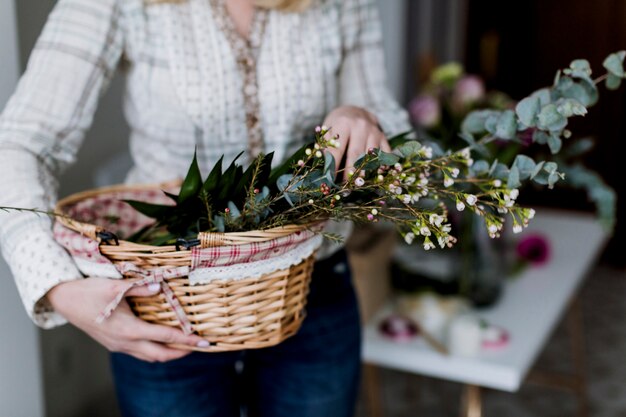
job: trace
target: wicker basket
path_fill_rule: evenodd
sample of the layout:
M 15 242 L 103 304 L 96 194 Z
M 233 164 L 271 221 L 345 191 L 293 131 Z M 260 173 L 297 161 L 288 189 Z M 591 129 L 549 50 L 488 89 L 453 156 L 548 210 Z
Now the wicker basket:
M 255 278 L 213 281 L 205 285 L 190 285 L 188 277 L 168 279 L 167 283 L 180 303 L 193 331 L 211 343 L 209 348 L 178 347 L 197 351 L 212 352 L 262 348 L 275 345 L 298 332 L 305 315 L 304 310 L 314 263 L 314 253 L 302 262 L 294 266 Z M 72 218 L 58 218 L 58 222 L 67 228 L 99 242 L 99 252 L 114 264 L 130 263 L 145 270 L 162 267 L 169 268 L 191 266 L 191 250 L 178 250 L 173 246 L 160 247 L 138 244 L 119 239 L 115 244 L 104 244 L 101 239 L 103 231 L 115 231 L 115 224 L 110 223 L 111 214 L 142 216 L 118 200 L 144 193 L 148 201 L 162 194 L 163 185 L 137 187 L 121 186 L 109 187 L 76 194 L 59 201 L 56 211 Z M 303 231 L 304 226 L 287 226 L 268 230 L 225 234 L 210 233 L 198 235 L 202 247 L 245 244 L 268 241 Z M 137 316 L 152 323 L 175 327 L 181 325 L 174 310 L 164 295 L 160 294 L 152 297 L 128 297 L 131 307 Z M 74 216 L 89 206 L 94 199 L 102 199 L 105 195 L 116 202 L 108 205 L 95 216 Z M 132 222 L 140 225 L 149 219 L 143 218 Z

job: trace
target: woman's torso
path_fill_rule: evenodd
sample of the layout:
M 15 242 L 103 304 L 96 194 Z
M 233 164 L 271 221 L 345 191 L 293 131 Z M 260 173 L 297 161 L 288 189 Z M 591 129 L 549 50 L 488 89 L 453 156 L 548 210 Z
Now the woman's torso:
M 299 14 L 268 11 L 264 30 L 258 32 L 260 42 L 255 70 L 256 86 L 244 85 L 245 76 L 237 62 L 238 55 L 219 20 L 224 18 L 211 0 L 190 0 L 180 3 L 146 5 L 140 0 L 120 1 L 121 22 L 125 38 L 125 57 L 129 62 L 125 102 L 125 112 L 131 128 L 131 152 L 136 165 L 129 176 L 128 182 L 151 182 L 168 180 L 184 174 L 196 148 L 201 166 L 206 171 L 223 153 L 227 162 L 249 146 L 249 126 L 250 100 L 246 95 L 258 93 L 258 115 L 263 141 L 263 152 L 275 151 L 275 161 L 281 160 L 300 146 L 303 140 L 337 103 L 337 75 L 341 66 L 345 35 L 341 33 L 339 0 L 318 1 L 308 10 Z

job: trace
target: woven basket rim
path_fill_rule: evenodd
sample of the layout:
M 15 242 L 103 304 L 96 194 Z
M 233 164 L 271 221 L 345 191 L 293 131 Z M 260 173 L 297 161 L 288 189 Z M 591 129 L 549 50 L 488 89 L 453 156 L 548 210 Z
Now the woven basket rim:
M 55 207 L 55 213 L 61 215 L 55 219 L 64 226 L 94 240 L 99 240 L 98 233 L 105 231 L 101 226 L 74 220 L 66 216 L 63 208 L 89 198 L 109 193 L 143 190 L 148 191 L 162 190 L 182 184 L 180 180 L 155 184 L 134 184 L 128 185 L 124 184 L 100 187 L 72 194 L 59 200 Z M 262 242 L 282 237 L 305 230 L 310 229 L 313 225 L 304 225 L 291 224 L 267 229 L 240 232 L 212 233 L 204 233 L 200 235 L 211 235 L 220 236 L 221 240 L 229 243 L 221 243 L 219 246 L 248 244 L 254 242 Z M 177 251 L 175 246 L 157 246 L 132 242 L 119 238 L 119 245 L 130 245 L 139 250 L 164 252 Z

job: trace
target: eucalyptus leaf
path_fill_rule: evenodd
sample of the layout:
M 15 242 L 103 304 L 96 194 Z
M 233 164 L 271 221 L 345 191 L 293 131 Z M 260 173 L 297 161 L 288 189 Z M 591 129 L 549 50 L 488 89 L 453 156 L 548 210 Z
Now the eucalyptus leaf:
M 542 171 L 545 164 L 545 161 L 541 161 L 537 163 L 536 163 L 535 167 L 530 177 L 533 181 L 538 174 Z
M 485 126 L 487 119 L 495 113 L 497 112 L 490 110 L 479 110 L 477 111 L 473 111 L 468 114 L 462 122 L 461 127 L 461 131 L 471 134 L 477 134 L 486 132 L 487 130 Z
M 626 56 L 626 51 L 618 51 L 620 52 L 610 54 L 603 62 L 603 67 L 609 71 L 609 72 L 617 77 L 623 78 L 626 75 L 624 71 L 624 59 Z
M 556 104 L 558 113 L 567 118 L 574 116 L 585 116 L 588 112 L 586 108 L 581 103 L 574 99 L 569 98 L 558 100 Z
M 517 131 L 517 122 L 515 113 L 511 110 L 507 110 L 502 113 L 499 118 L 496 127 L 496 131 L 495 133 L 498 138 L 505 139 L 509 140 L 515 138 Z
M 530 95 L 530 98 L 535 98 L 539 100 L 540 107 L 546 106 L 547 104 L 551 103 L 552 100 L 551 93 L 550 89 L 546 88 L 545 88 L 537 90 Z
M 516 109 L 516 113 L 522 123 L 528 127 L 532 127 L 536 126 L 537 122 L 537 117 L 540 111 L 541 107 L 541 103 L 539 98 L 531 96 L 523 99 L 517 104 Z
M 478 176 L 486 174 L 490 171 L 490 167 L 488 162 L 484 160 L 479 160 L 474 163 L 470 169 L 474 175 Z
M 473 135 L 467 132 L 462 132 L 457 136 L 460 138 L 464 141 L 469 145 L 472 146 L 476 144 L 476 141 Z
M 519 170 L 517 166 L 513 166 L 510 170 L 507 183 L 507 188 L 511 189 L 518 188 L 522 185 L 520 181 L 520 174 Z
M 612 90 L 618 90 L 622 83 L 622 78 L 611 73 L 609 73 L 606 80 L 605 84 L 607 89 Z
M 565 148 L 561 153 L 565 158 L 570 158 L 579 156 L 584 154 L 591 150 L 594 146 L 593 140 L 589 138 L 583 138 L 575 141 Z
M 400 161 L 400 157 L 397 155 L 392 153 L 388 153 L 380 150 L 378 152 L 378 157 L 381 165 L 393 166 L 395 164 Z M 404 145 L 399 149 L 402 154 L 402 149 L 410 143 L 414 144 L 418 142 L 409 142 Z M 406 156 L 415 155 L 415 153 L 408 155 L 403 155 Z
M 538 116 L 538 127 L 543 130 L 555 131 L 559 131 L 563 129 L 567 126 L 567 120 L 564 116 L 559 113 L 555 104 L 552 103 L 542 108 Z
M 533 134 L 533 142 L 534 142 L 541 145 L 546 145 L 550 136 L 549 134 L 541 130 L 536 130 Z
M 520 154 L 516 158 L 514 162 L 513 166 L 518 169 L 519 179 L 524 180 L 528 179 L 534 171 L 536 167 L 535 161 L 531 158 L 525 155 Z
M 562 147 L 562 141 L 561 137 L 557 134 L 552 133 L 548 138 L 548 145 L 552 154 L 556 154 L 559 153 Z

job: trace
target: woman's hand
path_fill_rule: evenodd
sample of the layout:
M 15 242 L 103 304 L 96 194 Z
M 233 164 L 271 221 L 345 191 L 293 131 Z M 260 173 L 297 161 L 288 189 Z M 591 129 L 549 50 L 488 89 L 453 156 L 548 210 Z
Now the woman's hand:
M 209 343 L 196 335 L 185 336 L 181 330 L 165 326 L 150 324 L 134 316 L 126 300 L 122 301 L 109 318 L 100 324 L 96 323 L 96 318 L 115 297 L 122 288 L 123 281 L 101 278 L 90 278 L 60 284 L 49 291 L 47 297 L 54 309 L 71 323 L 111 351 L 125 353 L 149 362 L 165 362 L 183 357 L 191 352 L 168 347 L 164 344 L 181 344 L 196 347 L 207 347 Z M 134 288 L 127 292 L 127 296 L 151 296 L 157 294 L 160 289 L 145 286 Z
M 384 134 L 379 128 L 377 118 L 371 113 L 362 108 L 351 106 L 342 106 L 332 111 L 326 118 L 323 125 L 330 127 L 330 135 L 339 135 L 339 140 L 340 144 L 338 148 L 329 148 L 328 151 L 334 156 L 338 169 L 345 155 L 345 163 L 344 180 L 346 177 L 345 172 L 353 168 L 356 160 L 371 148 L 378 148 L 387 152 L 391 152 L 389 144 Z

